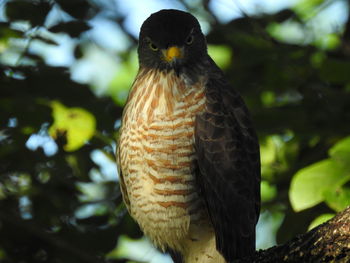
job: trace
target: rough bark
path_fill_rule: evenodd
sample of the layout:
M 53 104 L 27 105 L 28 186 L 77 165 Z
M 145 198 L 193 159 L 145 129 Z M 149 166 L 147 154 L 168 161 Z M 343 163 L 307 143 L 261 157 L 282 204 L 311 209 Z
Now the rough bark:
M 266 250 L 257 251 L 253 256 L 243 259 L 237 261 L 237 263 L 250 262 L 257 262 L 261 263 L 266 262 L 338 262 L 345 263 L 350 262 L 350 205 L 347 209 L 337 214 L 334 218 L 302 235 L 296 237 L 285 244 L 273 247 Z

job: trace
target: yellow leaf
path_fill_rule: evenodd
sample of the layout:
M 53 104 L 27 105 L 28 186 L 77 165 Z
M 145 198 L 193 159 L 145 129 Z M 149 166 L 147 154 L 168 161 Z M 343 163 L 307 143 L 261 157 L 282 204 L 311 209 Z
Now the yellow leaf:
M 76 108 L 68 108 L 63 105 L 58 101 L 54 101 L 50 104 L 53 110 L 53 116 L 54 122 L 50 128 L 49 133 L 53 138 L 57 138 L 58 134 L 66 133 L 67 144 L 63 147 L 67 151 L 73 151 L 78 149 L 84 145 L 94 134 L 96 125 L 96 121 L 94 116 L 89 112 L 82 108 L 74 107 Z

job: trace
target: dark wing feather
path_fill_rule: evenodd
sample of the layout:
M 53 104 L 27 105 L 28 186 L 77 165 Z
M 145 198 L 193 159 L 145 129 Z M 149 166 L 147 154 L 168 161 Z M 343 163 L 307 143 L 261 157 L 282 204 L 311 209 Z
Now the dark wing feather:
M 248 111 L 240 95 L 229 86 L 222 73 L 212 61 L 213 72 L 209 72 L 209 79 L 206 86 L 206 111 L 196 117 L 195 132 L 195 144 L 198 161 L 198 170 L 196 175 L 197 183 L 204 199 L 216 234 L 217 249 L 221 252 L 228 262 L 253 253 L 255 249 L 255 227 L 260 213 L 260 157 L 258 140 L 250 119 Z

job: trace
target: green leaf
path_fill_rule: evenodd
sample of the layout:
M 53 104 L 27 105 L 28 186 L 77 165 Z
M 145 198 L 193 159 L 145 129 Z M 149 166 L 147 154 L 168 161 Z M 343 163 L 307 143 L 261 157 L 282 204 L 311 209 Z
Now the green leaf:
M 321 67 L 323 63 L 326 58 L 326 56 L 324 52 L 323 51 L 319 51 L 314 53 L 310 56 L 310 63 L 311 63 L 313 67 L 318 68 L 320 68 Z
M 297 2 L 293 9 L 295 10 L 300 17 L 306 20 L 309 19 L 314 16 L 317 15 L 318 12 L 317 11 L 320 6 L 326 1 L 324 0 L 302 0 Z
M 331 33 L 323 36 L 316 40 L 315 45 L 319 47 L 321 49 L 329 50 L 333 50 L 339 47 L 341 43 L 340 37 L 336 34 L 335 33 Z
M 270 183 L 264 180 L 261 183 L 261 198 L 262 202 L 266 202 L 272 200 L 276 197 L 277 191 L 276 186 L 269 184 Z
M 276 94 L 274 92 L 270 91 L 263 91 L 261 94 L 261 100 L 264 106 L 267 107 L 272 107 L 274 104 L 276 100 Z
M 261 161 L 262 165 L 271 165 L 276 159 L 277 152 L 276 147 L 277 149 L 276 143 L 272 134 L 271 136 L 268 136 L 263 142 L 262 141 L 260 146 L 261 156 Z
M 333 217 L 334 217 L 335 214 L 330 214 L 331 213 L 327 214 L 323 214 L 314 219 L 310 224 L 308 228 L 308 230 L 310 230 L 327 221 Z
M 346 170 L 343 165 L 331 159 L 327 159 L 316 163 L 302 169 L 295 174 L 292 180 L 289 192 L 289 196 L 293 209 L 297 212 L 311 207 L 325 200 L 326 192 L 335 191 L 349 179 L 349 174 L 346 174 Z
M 348 163 L 350 162 L 350 136 L 348 136 L 341 140 L 332 147 L 329 151 L 329 155 L 333 158 L 337 160 L 339 160 L 347 164 Z
M 343 210 L 348 206 L 350 205 L 350 188 L 346 187 L 342 187 L 342 188 L 337 189 L 334 191 L 329 191 L 325 192 L 325 200 L 328 206 L 334 210 L 338 212 Z
M 208 45 L 208 52 L 209 54 L 217 64 L 220 68 L 224 69 L 228 67 L 229 66 L 231 62 L 232 52 L 230 48 L 226 46 L 222 45 Z
M 85 144 L 94 134 L 96 126 L 96 121 L 94 116 L 89 112 L 84 109 L 80 108 L 68 108 L 56 101 L 50 103 L 53 110 L 53 117 L 54 121 L 53 125 L 49 129 L 49 133 L 53 138 L 57 138 L 59 134 L 66 133 L 67 144 L 63 147 L 67 151 L 72 151 L 76 150 Z
M 12 38 L 20 38 L 23 36 L 23 32 L 10 28 L 10 24 L 5 22 L 0 22 L 0 54 L 1 54 L 7 49 L 10 44 L 11 37 Z
M 0 22 L 0 39 L 6 38 L 19 38 L 23 36 L 23 32 L 10 28 L 10 24 L 6 22 Z
M 136 50 L 128 54 L 126 60 L 121 64 L 119 69 L 115 77 L 111 82 L 109 88 L 109 92 L 119 106 L 123 106 L 126 102 L 130 87 L 131 87 L 134 79 L 137 72 L 138 66 L 137 55 Z

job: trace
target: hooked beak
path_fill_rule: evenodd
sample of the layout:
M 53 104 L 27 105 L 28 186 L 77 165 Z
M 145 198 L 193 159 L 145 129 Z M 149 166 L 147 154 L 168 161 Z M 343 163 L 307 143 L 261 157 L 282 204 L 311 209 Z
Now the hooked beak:
M 176 46 L 172 46 L 166 49 L 167 50 L 162 50 L 162 51 L 165 61 L 170 62 L 171 62 L 176 59 L 179 59 L 183 57 L 183 49 Z

